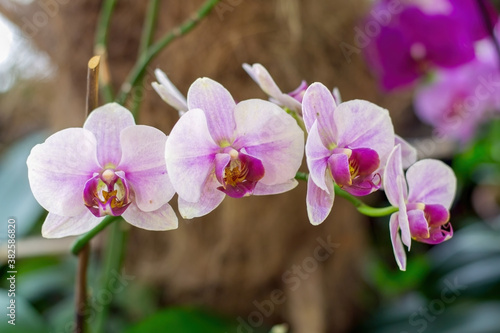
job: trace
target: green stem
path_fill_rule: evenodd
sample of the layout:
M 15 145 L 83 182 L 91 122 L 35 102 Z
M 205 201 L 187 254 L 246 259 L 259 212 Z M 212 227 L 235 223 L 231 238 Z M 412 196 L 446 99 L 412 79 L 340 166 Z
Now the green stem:
M 104 0 L 101 10 L 97 25 L 94 48 L 94 52 L 102 57 L 101 73 L 100 90 L 103 98 L 106 103 L 113 101 L 114 95 L 109 76 L 109 70 L 107 64 L 107 45 L 109 29 L 112 14 L 117 1 L 118 0 Z
M 99 283 L 100 287 L 99 292 L 114 296 L 116 292 L 116 286 L 110 282 L 114 274 L 119 274 L 124 257 L 126 241 L 128 233 L 123 228 L 123 224 L 118 223 L 114 223 L 109 230 L 107 245 L 105 249 L 104 260 L 102 267 L 102 274 Z M 106 322 L 108 317 L 111 300 L 109 302 L 105 302 L 97 313 L 94 332 L 97 333 L 106 332 Z
M 159 0 L 150 0 L 148 6 L 147 10 L 140 42 L 139 51 L 138 55 L 140 56 L 145 53 L 153 41 L 154 31 L 156 25 L 158 13 L 159 4 Z
M 115 6 L 118 0 L 104 0 L 101 10 L 96 31 L 95 44 L 95 49 L 106 50 L 108 37 L 109 27 L 111 19 L 112 14 Z
M 139 57 L 146 53 L 153 41 L 154 31 L 158 15 L 159 0 L 150 0 L 146 14 L 139 49 Z M 137 84 L 132 88 L 135 92 L 132 102 L 131 111 L 137 123 L 137 121 L 141 103 L 143 99 L 144 86 L 141 83 L 144 76 L 144 72 L 139 78 Z
M 122 86 L 119 94 L 116 100 L 118 103 L 124 105 L 129 94 L 132 89 L 141 79 L 148 65 L 158 54 L 161 51 L 174 40 L 184 35 L 193 29 L 203 18 L 207 16 L 220 0 L 207 0 L 201 7 L 196 14 L 179 26 L 175 28 L 168 33 L 157 42 L 150 46 L 145 53 L 142 53 L 138 61 L 129 74 L 125 82 Z
M 120 218 L 119 216 L 107 216 L 107 217 L 103 219 L 101 223 L 88 232 L 79 237 L 74 243 L 72 247 L 71 246 L 71 251 L 74 255 L 78 255 L 78 254 L 89 241 L 109 225 Z
M 334 184 L 334 190 L 336 195 L 342 197 L 347 200 L 354 205 L 359 212 L 367 216 L 374 217 L 379 217 L 386 216 L 398 211 L 400 208 L 392 206 L 379 208 L 372 207 L 364 203 L 359 199 L 351 194 L 343 190 L 336 184 Z M 295 178 L 298 180 L 307 181 L 309 176 L 307 173 L 301 172 L 297 172 Z

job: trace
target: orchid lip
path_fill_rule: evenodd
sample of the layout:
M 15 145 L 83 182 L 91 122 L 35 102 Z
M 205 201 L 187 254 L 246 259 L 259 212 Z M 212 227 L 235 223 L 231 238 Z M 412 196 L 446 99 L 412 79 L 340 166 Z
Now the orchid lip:
M 125 178 L 119 176 L 114 170 L 106 169 L 101 174 L 95 173 L 92 178 L 86 182 L 83 195 L 85 206 L 97 217 L 102 217 L 108 215 L 119 216 L 127 209 L 131 202 L 130 197 L 130 192 L 128 184 Z
M 240 197 L 251 195 L 258 181 L 263 177 L 265 172 L 262 162 L 258 159 L 237 151 L 232 148 L 227 152 L 231 158 L 223 170 L 223 174 L 217 177 L 222 184 L 222 186 L 218 187 L 219 190 L 234 198 L 242 198 Z
M 377 152 L 368 148 L 357 148 L 353 149 L 343 148 L 335 148 L 329 159 L 329 163 L 333 178 L 338 185 L 345 190 L 350 193 L 357 196 L 363 196 L 371 193 L 380 187 L 380 174 L 373 173 L 379 168 L 380 161 Z

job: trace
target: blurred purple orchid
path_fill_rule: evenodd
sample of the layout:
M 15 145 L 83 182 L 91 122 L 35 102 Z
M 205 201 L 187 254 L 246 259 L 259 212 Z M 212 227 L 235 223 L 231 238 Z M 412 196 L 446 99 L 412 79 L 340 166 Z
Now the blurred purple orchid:
M 82 128 L 71 128 L 60 131 L 49 137 L 45 142 L 34 147 L 27 160 L 29 181 L 33 194 L 37 200 L 49 213 L 42 227 L 42 236 L 50 238 L 55 238 L 85 233 L 94 227 L 107 215 L 122 216 L 127 222 L 140 228 L 151 230 L 167 230 L 177 228 L 177 217 L 168 203 L 175 193 L 167 175 L 164 153 L 167 136 L 159 130 L 149 126 L 135 125 L 132 113 L 114 102 L 95 109 L 89 116 Z
M 476 44 L 477 56 L 473 61 L 454 69 L 436 71 L 434 80 L 418 89 L 416 93 L 414 102 L 415 110 L 421 120 L 435 127 L 440 137 L 450 137 L 464 143 L 468 142 L 474 135 L 478 126 L 488 117 L 488 111 L 497 110 L 500 106 L 500 74 L 497 55 L 491 40 L 487 39 Z
M 406 245 L 409 251 L 411 244 L 411 238 L 417 241 L 432 244 L 437 244 L 450 239 L 453 235 L 453 229 L 449 222 L 450 216 L 449 210 L 456 192 L 456 178 L 451 168 L 439 160 L 427 159 L 418 161 L 408 169 L 405 180 L 403 169 L 401 153 L 401 146 L 397 145 L 389 157 L 384 174 L 384 188 L 389 202 L 394 206 L 399 208 L 398 212 L 392 214 L 390 220 L 390 234 L 396 260 L 400 270 L 406 270 L 406 255 L 402 244 Z M 401 229 L 401 236 L 398 234 Z
M 257 99 L 247 100 L 236 104 L 230 93 L 220 84 L 208 78 L 202 78 L 195 81 L 188 90 L 187 105 L 189 110 L 181 117 L 172 130 L 166 145 L 166 164 L 174 187 L 179 195 L 179 209 L 183 217 L 188 218 L 198 217 L 207 214 L 217 207 L 226 195 L 236 198 L 251 195 L 262 195 L 282 193 L 295 187 L 298 183 L 294 178 L 303 158 L 304 134 L 293 118 L 273 103 Z
M 477 3 L 473 0 L 454 1 L 446 0 L 433 1 L 421 0 L 408 0 L 399 6 L 398 11 L 394 10 L 392 1 L 382 0 L 375 5 L 372 12 L 379 12 L 391 13 L 387 23 L 379 25 L 380 31 L 364 50 L 367 61 L 384 89 L 389 90 L 409 85 L 435 68 L 453 68 L 471 61 L 474 57 L 474 42 L 488 35 Z M 492 19 L 496 22 L 496 15 L 492 5 L 488 4 Z
M 395 144 L 395 138 L 392 124 L 388 111 L 367 101 L 357 100 L 342 103 L 337 106 L 331 93 L 322 83 L 314 83 L 306 91 L 303 102 L 303 113 L 305 126 L 309 134 L 306 144 L 306 153 L 307 163 L 310 173 L 308 181 L 307 200 L 307 208 L 310 222 L 315 225 L 319 224 L 325 220 L 332 208 L 334 199 L 334 183 L 353 195 L 360 196 L 370 194 L 381 186 L 380 168 L 384 166 L 388 156 Z

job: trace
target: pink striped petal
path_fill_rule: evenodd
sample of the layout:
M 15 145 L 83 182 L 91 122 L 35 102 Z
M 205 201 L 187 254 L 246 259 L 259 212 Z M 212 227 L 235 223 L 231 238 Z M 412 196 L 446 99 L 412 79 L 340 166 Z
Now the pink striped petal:
M 338 132 L 338 141 L 337 143 L 339 147 L 347 147 L 351 149 L 358 148 L 371 148 L 377 152 L 382 163 L 384 163 L 392 150 L 395 142 L 393 125 L 391 119 L 387 110 L 367 101 L 361 100 L 351 100 L 343 103 L 337 106 L 334 115 L 334 119 Z
M 426 159 L 417 162 L 408 169 L 407 176 L 409 191 L 408 201 L 413 203 L 438 204 L 442 205 L 449 210 L 454 198 L 456 190 L 456 178 L 452 169 L 444 163 L 438 160 Z
M 264 177 L 260 180 L 263 184 L 270 185 L 283 183 L 293 178 L 301 165 L 304 152 L 304 134 L 294 119 L 278 106 L 272 103 L 262 100 L 254 99 L 240 102 L 236 107 L 235 112 L 235 119 L 237 124 L 237 128 L 236 132 L 237 138 L 233 144 L 233 148 L 260 160 L 264 166 L 265 172 Z
M 29 182 L 34 196 L 41 206 L 52 213 L 62 216 L 76 216 L 88 210 L 84 207 L 83 194 L 85 183 L 93 177 L 93 173 L 101 170 L 96 155 L 96 138 L 92 133 L 81 128 L 70 128 L 58 132 L 49 137 L 43 144 L 36 145 L 32 150 L 27 160 Z
M 398 265 L 401 271 L 406 271 L 406 254 L 404 250 L 398 230 L 399 230 L 399 223 L 398 212 L 391 215 L 389 224 L 390 230 L 391 241 L 393 248 L 395 258 Z
M 198 202 L 189 202 L 185 200 L 179 196 L 178 203 L 179 211 L 181 215 L 184 219 L 191 219 L 197 217 L 203 216 L 209 213 L 219 206 L 225 196 L 225 194 L 216 188 L 220 185 L 214 174 L 211 174 L 207 179 L 204 185 L 202 190 L 202 194 Z
M 83 234 L 89 231 L 98 225 L 103 219 L 103 217 L 95 217 L 90 211 L 85 208 L 79 215 L 73 216 L 62 216 L 49 212 L 45 221 L 42 226 L 42 236 L 46 238 L 58 238 Z
M 269 195 L 280 194 L 289 191 L 293 189 L 298 185 L 298 181 L 294 179 L 292 179 L 284 183 L 273 185 L 266 185 L 261 182 L 257 183 L 254 190 L 253 191 L 253 195 Z
M 104 168 L 106 164 L 111 164 L 115 166 L 120 162 L 121 156 L 120 134 L 123 129 L 136 124 L 130 111 L 116 103 L 110 103 L 97 108 L 91 112 L 84 125 L 83 128 L 90 131 L 95 135 L 97 143 L 97 156 L 99 162 Z
M 166 142 L 165 152 L 167 169 L 172 184 L 177 193 L 186 201 L 195 202 L 199 201 L 206 180 L 213 171 L 214 167 L 215 155 L 220 149 L 213 140 L 209 132 L 204 112 L 199 109 L 194 109 L 189 111 L 178 120 Z
M 129 223 L 141 229 L 157 231 L 161 231 L 177 229 L 178 225 L 178 219 L 172 207 L 167 203 L 155 210 L 147 212 L 143 211 L 133 202 L 123 214 L 122 217 Z
M 155 211 L 167 203 L 172 198 L 175 193 L 166 170 L 165 155 L 165 148 L 167 137 L 164 133 L 157 129 L 149 126 L 139 125 L 126 128 L 121 133 L 122 158 L 119 164 L 119 169 L 125 172 L 125 177 L 135 194 L 135 202 L 142 211 L 149 212 Z
M 315 82 L 307 89 L 303 99 L 303 116 L 306 129 L 310 132 L 311 128 L 316 120 L 318 121 L 318 128 L 323 144 L 327 147 L 331 144 L 336 144 L 338 140 L 338 135 L 337 128 L 334 121 L 334 112 L 337 106 L 334 98 L 331 92 L 322 83 Z
M 333 186 L 333 180 L 329 177 L 327 177 L 327 183 L 328 192 L 324 191 L 315 184 L 311 177 L 309 177 L 308 182 L 307 193 L 306 198 L 307 210 L 310 223 L 314 225 L 319 225 L 327 218 L 331 211 L 333 205 L 335 194 Z
M 236 126 L 234 115 L 234 111 L 236 104 L 233 98 L 227 89 L 217 82 L 208 78 L 199 78 L 189 88 L 187 100 L 189 109 L 200 109 L 204 112 L 209 131 L 214 141 L 220 144 L 224 142 L 232 143 Z
M 306 144 L 305 148 L 306 154 L 306 160 L 307 164 L 310 174 L 310 176 L 317 186 L 323 190 L 328 192 L 327 186 L 325 182 L 325 175 L 328 164 L 328 160 L 331 154 L 330 150 L 325 147 L 322 142 L 317 128 L 318 124 L 316 121 L 311 128 Z

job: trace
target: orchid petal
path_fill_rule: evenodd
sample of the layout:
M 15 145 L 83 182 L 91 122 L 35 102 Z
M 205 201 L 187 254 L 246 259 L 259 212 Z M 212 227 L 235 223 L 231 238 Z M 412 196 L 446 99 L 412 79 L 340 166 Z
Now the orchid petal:
M 58 238 L 86 233 L 98 225 L 103 219 L 103 217 L 95 217 L 89 210 L 85 209 L 78 215 L 74 216 L 62 216 L 49 212 L 42 226 L 42 236 L 46 238 Z
M 135 125 L 134 119 L 130 111 L 116 103 L 110 103 L 97 108 L 91 112 L 86 121 L 83 128 L 90 131 L 95 135 L 97 144 L 97 157 L 99 162 L 103 167 L 108 164 L 111 164 L 115 166 L 120 162 L 122 152 L 120 144 L 120 134 L 123 129 Z
M 409 222 L 410 230 L 412 237 L 417 238 L 417 240 L 429 238 L 430 234 L 429 233 L 429 226 L 426 219 L 425 215 L 423 211 L 419 209 L 416 209 L 408 211 L 408 218 Z
M 298 185 L 298 181 L 294 179 L 292 179 L 288 181 L 280 184 L 272 185 L 266 185 L 261 182 L 258 182 L 255 187 L 253 191 L 253 195 L 269 195 L 280 194 L 289 191 L 293 189 Z
M 349 168 L 349 158 L 346 154 L 342 153 L 332 154 L 328 159 L 328 163 L 333 179 L 338 185 L 342 187 L 344 186 L 348 186 L 352 184 L 351 176 Z
M 215 143 L 210 135 L 204 112 L 199 109 L 192 109 L 180 118 L 172 130 L 170 135 L 167 140 L 165 148 L 166 163 L 169 176 L 174 188 L 183 199 L 192 202 L 196 202 L 200 200 L 202 189 L 210 173 L 213 172 L 215 155 L 220 149 Z
M 140 210 L 146 212 L 151 212 L 157 210 L 169 201 L 175 193 L 167 173 L 165 159 L 165 145 L 167 140 L 167 136 L 159 130 L 150 126 L 139 125 L 126 128 L 121 132 L 122 157 L 119 165 L 119 169 L 125 172 L 127 180 L 135 193 L 135 201 Z
M 97 160 L 96 145 L 96 138 L 92 133 L 81 128 L 69 128 L 53 134 L 42 144 L 36 145 L 32 150 L 27 160 L 29 182 L 34 196 L 41 206 L 52 213 L 62 216 L 76 216 L 87 210 L 84 205 L 83 194 L 85 183 L 92 177 L 94 172 L 101 169 Z
M 385 170 L 384 169 L 383 182 L 384 190 L 388 200 L 391 204 L 393 206 L 399 207 L 400 199 L 400 189 L 398 185 L 397 179 L 404 178 L 402 161 L 401 152 L 401 145 L 397 144 L 394 148 L 389 156 Z M 404 183 L 401 190 L 403 190 L 403 198 L 406 199 L 407 197 L 407 187 L 406 183 Z
M 235 102 L 228 90 L 219 83 L 209 78 L 199 78 L 190 87 L 188 93 L 188 105 L 189 109 L 201 109 L 205 113 L 206 121 L 209 131 L 214 141 L 218 143 L 226 142 L 231 143 L 233 139 L 236 126 L 234 115 Z
M 367 101 L 361 100 L 352 100 L 338 105 L 334 114 L 334 119 L 338 132 L 338 140 L 337 145 L 340 147 L 347 147 L 351 149 L 358 148 L 370 148 L 374 150 L 378 153 L 382 165 L 383 165 L 394 146 L 394 131 L 390 116 L 387 110 Z
M 306 144 L 305 148 L 306 154 L 306 160 L 307 164 L 310 174 L 310 178 L 314 181 L 317 186 L 323 190 L 328 192 L 327 186 L 325 182 L 325 173 L 328 165 L 328 161 L 331 153 L 323 144 L 320 137 L 317 126 L 319 125 L 316 121 L 311 128 Z
M 276 100 L 277 104 L 282 106 L 287 107 L 292 110 L 300 113 L 301 109 L 301 103 L 291 96 L 283 93 L 272 78 L 268 71 L 260 64 L 255 64 L 251 66 L 245 63 L 243 66 L 244 69 L 249 75 L 259 86 L 266 94 Z
M 398 216 L 399 224 L 401 231 L 401 236 L 403 244 L 407 246 L 408 250 L 410 250 L 411 244 L 411 233 L 409 223 L 409 219 L 407 213 L 405 198 L 406 190 L 406 184 L 405 179 L 401 174 L 396 180 L 398 188 L 399 198 L 398 204 L 399 210 Z
M 409 143 L 401 137 L 399 135 L 395 135 L 395 145 L 401 145 L 402 165 L 403 168 L 406 169 L 408 168 L 417 161 L 417 150 Z
M 334 199 L 335 195 L 333 184 L 333 180 L 329 176 L 326 183 L 328 187 L 328 192 L 323 190 L 317 186 L 310 176 L 307 185 L 307 193 L 306 197 L 307 209 L 309 220 L 312 225 L 319 225 L 327 218 L 330 213 L 333 206 Z
M 139 228 L 147 230 L 161 231 L 177 229 L 178 225 L 178 219 L 172 207 L 167 203 L 155 210 L 146 212 L 142 210 L 133 202 L 123 214 L 122 217 L 129 223 Z
M 430 227 L 435 227 L 440 226 L 445 224 L 449 221 L 450 217 L 450 213 L 448 209 L 445 207 L 439 204 L 426 204 L 424 210 L 424 212 L 428 220 L 428 223 Z
M 215 155 L 215 174 L 220 184 L 224 183 L 223 179 L 225 174 L 225 169 L 228 165 L 231 159 L 230 155 L 226 153 L 219 153 Z
M 187 103 L 186 99 L 172 83 L 164 72 L 159 69 L 155 69 L 155 75 L 160 84 L 153 82 L 152 85 L 154 89 L 166 103 L 173 107 L 179 111 L 187 111 L 188 109 Z
M 407 184 L 403 173 L 401 155 L 401 146 L 397 145 L 392 151 L 387 161 L 387 165 L 384 171 L 384 189 L 387 197 L 391 205 L 399 208 L 398 218 L 399 226 L 401 229 L 402 242 L 410 249 L 411 243 L 411 236 L 409 223 L 406 208 L 406 200 L 408 196 L 407 191 Z
M 392 243 L 394 254 L 396 261 L 401 271 L 406 271 L 406 254 L 404 250 L 398 230 L 399 228 L 399 223 L 398 212 L 391 215 L 389 224 L 390 228 L 391 243 Z
M 189 202 L 185 200 L 179 196 L 178 203 L 179 211 L 181 215 L 184 219 L 189 219 L 206 215 L 218 207 L 224 198 L 225 194 L 216 188 L 220 185 L 214 174 L 209 176 L 204 184 L 202 191 L 202 194 L 198 202 Z
M 456 178 L 452 169 L 444 163 L 438 160 L 426 159 L 417 162 L 408 169 L 407 174 L 407 178 L 409 189 L 409 194 L 408 201 L 413 203 L 436 204 L 440 204 L 449 209 L 453 201 L 456 190 Z
M 336 104 L 333 96 L 329 90 L 322 83 L 315 82 L 307 89 L 303 99 L 303 113 L 304 123 L 309 133 L 312 126 L 317 119 L 318 123 L 318 128 L 323 144 L 328 147 L 331 144 L 336 144 L 338 139 L 337 132 L 337 128 L 334 122 L 334 112 L 336 108 Z
M 294 177 L 301 164 L 304 152 L 304 134 L 294 119 L 278 106 L 269 102 L 255 99 L 240 102 L 235 109 L 235 120 L 237 125 L 236 136 L 237 138 L 232 147 L 258 159 L 263 163 L 265 171 L 264 177 L 260 180 L 263 184 L 272 185 L 283 183 Z

